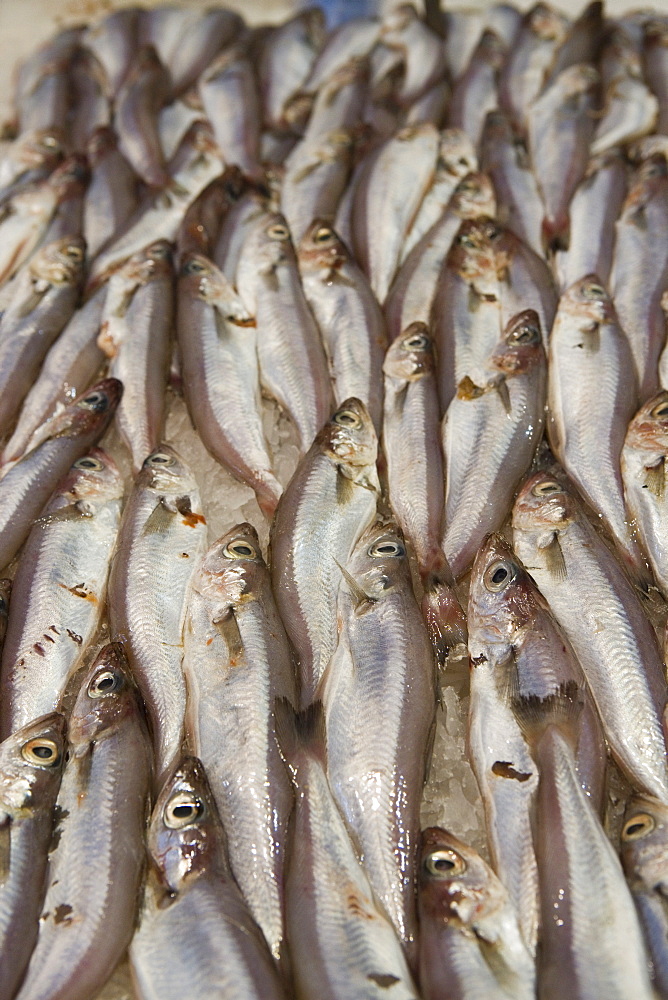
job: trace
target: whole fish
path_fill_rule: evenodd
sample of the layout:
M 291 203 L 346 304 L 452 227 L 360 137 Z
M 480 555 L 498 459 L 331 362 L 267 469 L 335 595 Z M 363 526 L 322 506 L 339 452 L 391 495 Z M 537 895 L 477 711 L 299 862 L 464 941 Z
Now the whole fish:
M 54 713 L 35 720 L 12 734 L 0 746 L 0 816 L 3 844 L 3 880 L 0 889 L 0 991 L 4 997 L 14 997 L 37 938 L 40 910 L 44 894 L 48 852 L 54 824 L 54 809 L 60 784 L 65 754 L 65 719 L 61 714 Z
M 332 790 L 361 852 L 369 879 L 409 956 L 415 959 L 417 946 L 417 918 L 415 906 L 415 871 L 421 794 L 435 726 L 436 680 L 433 650 L 412 588 L 409 564 L 400 530 L 392 522 L 374 524 L 361 535 L 345 569 L 345 582 L 340 589 L 336 614 L 341 624 L 337 648 L 322 680 L 322 695 L 327 731 L 327 773 Z
M 445 210 L 404 259 L 396 275 L 384 305 L 390 339 L 394 340 L 412 322 L 428 322 L 443 266 L 454 239 L 463 221 L 481 216 L 493 216 L 495 208 L 494 191 L 488 178 L 484 174 L 472 173 L 466 175 L 456 187 Z
M 514 45 L 510 48 L 507 60 L 500 74 L 499 87 L 499 99 L 501 108 L 510 114 L 515 123 L 523 130 L 526 126 L 526 121 L 530 106 L 542 90 L 549 70 L 554 61 L 556 51 L 566 36 L 569 22 L 565 16 L 545 3 L 539 1 L 524 15 L 524 21 Z
M 640 918 L 651 959 L 654 984 L 661 997 L 668 995 L 668 912 L 666 905 L 668 854 L 666 847 L 666 833 L 668 826 L 668 806 L 652 796 L 634 794 L 627 803 L 621 835 L 621 858 L 631 892 Z
M 597 707 L 611 754 L 633 785 L 668 802 L 668 770 L 663 718 L 668 695 L 662 661 L 653 627 L 644 612 L 635 591 L 613 555 L 587 519 L 573 488 L 567 487 L 550 472 L 532 475 L 522 487 L 513 509 L 513 543 L 516 552 L 533 577 L 578 657 Z
M 354 143 L 352 130 L 340 128 L 317 136 L 311 140 L 304 139 L 295 148 L 286 160 L 286 167 L 281 186 L 281 207 L 295 244 L 300 241 L 314 220 L 320 218 L 330 221 L 334 219 L 338 205 L 351 169 Z
M 662 592 L 668 597 L 668 509 L 666 505 L 666 459 L 668 455 L 668 392 L 663 390 L 643 405 L 630 422 L 621 453 L 621 468 L 626 506 L 648 557 L 656 580 Z
M 596 275 L 587 275 L 562 295 L 550 338 L 548 403 L 549 407 L 547 430 L 552 450 L 592 507 L 601 517 L 617 542 L 629 567 L 641 580 L 646 574 L 645 564 L 626 514 L 620 460 L 626 430 L 637 405 L 636 383 L 633 377 L 633 356 L 609 295 Z M 590 408 L 593 391 L 598 399 L 594 414 Z
M 221 819 L 226 830 L 230 865 L 253 917 L 262 930 L 274 958 L 285 960 L 283 924 L 283 878 L 288 821 L 293 803 L 292 790 L 275 742 L 273 709 L 276 698 L 286 698 L 293 706 L 296 702 L 296 682 L 289 643 L 274 602 L 269 573 L 263 561 L 257 534 L 249 524 L 238 525 L 213 544 L 195 571 L 191 586 L 184 636 L 184 670 L 188 691 L 187 725 L 189 744 L 205 765 Z
M 152 729 L 157 781 L 172 767 L 181 747 L 186 703 L 185 683 L 181 667 L 186 596 L 191 575 L 206 543 L 206 522 L 201 510 L 199 490 L 194 475 L 171 447 L 164 445 L 145 459 L 124 510 L 117 550 L 112 566 L 108 592 L 110 630 L 113 638 L 123 643 L 133 674 L 145 700 Z
M 162 435 L 165 405 L 165 396 L 170 354 L 170 344 L 174 310 L 173 295 L 173 254 L 171 244 L 159 239 L 131 258 L 110 280 L 98 344 L 110 359 L 108 369 L 110 375 L 119 379 L 124 384 L 124 394 L 116 413 L 116 420 L 121 438 L 130 452 L 134 471 L 138 472 L 145 458 L 157 447 Z M 122 301 L 117 305 L 116 283 L 122 283 Z M 113 311 L 113 322 L 105 323 L 108 310 Z
M 594 130 L 593 113 L 596 109 L 596 92 L 600 75 L 592 65 L 577 64 L 564 69 L 531 104 L 527 112 L 527 124 L 529 147 L 538 184 L 544 202 L 545 212 L 542 225 L 543 243 L 546 249 L 568 245 L 569 219 L 569 204 L 576 188 L 585 174 L 589 157 L 589 149 Z M 558 157 L 553 156 L 556 149 L 560 151 Z
M 88 142 L 87 153 L 91 167 L 91 180 L 86 192 L 84 211 L 84 233 L 88 254 L 91 259 L 97 255 L 101 249 L 127 221 L 136 209 L 138 180 L 135 173 L 119 149 L 115 133 L 110 127 L 100 127 L 93 132 Z
M 152 815 L 147 837 L 150 868 L 138 924 L 128 952 L 136 995 L 143 1000 L 178 1000 L 195 990 L 199 995 L 215 1000 L 283 1000 L 285 995 L 265 943 L 230 872 L 225 851 L 225 835 L 203 766 L 195 757 L 181 757 L 162 787 Z
M 528 999 L 535 995 L 535 969 L 533 961 L 523 942 L 517 920 L 506 889 L 492 870 L 476 852 L 447 831 L 433 827 L 422 831 L 418 870 L 418 906 L 420 917 L 420 985 L 424 1000 L 441 1000 L 445 984 L 452 1000 L 483 997 L 493 1000 L 505 1000 L 510 996 Z
M 542 433 L 546 382 L 546 363 L 538 317 L 534 310 L 525 310 L 510 320 L 501 339 L 487 360 L 487 376 L 480 385 L 467 376 L 462 379 L 443 419 L 442 436 L 445 470 L 445 528 L 442 542 L 444 554 L 456 579 L 469 567 L 485 535 L 500 528 L 508 513 L 517 487 L 528 469 Z
M 248 54 L 242 46 L 227 48 L 207 69 L 199 80 L 198 87 L 204 109 L 211 122 L 217 144 L 226 163 L 238 165 L 245 174 L 260 181 L 263 172 L 260 163 L 260 101 L 254 69 Z
M 351 398 L 342 404 L 320 431 L 309 451 L 301 461 L 280 500 L 271 527 L 270 538 L 272 581 L 276 603 L 299 661 L 302 705 L 309 705 L 313 701 L 318 684 L 336 647 L 337 637 L 336 605 L 342 566 L 346 566 L 357 540 L 374 519 L 380 487 L 376 470 L 377 440 L 368 412 L 361 401 Z
M 48 422 L 40 442 L 20 460 L 10 467 L 0 480 L 0 508 L 4 512 L 0 522 L 0 563 L 3 567 L 9 564 L 25 540 L 33 524 L 58 482 L 77 459 L 81 457 L 99 440 L 111 420 L 122 393 L 122 384 L 115 379 L 108 379 L 97 383 L 83 392 Z
M 239 257 L 247 235 L 261 215 L 269 219 L 269 211 L 266 199 L 251 189 L 242 193 L 223 218 L 212 256 L 217 266 L 225 275 L 234 285 Z
M 115 100 L 114 126 L 119 136 L 119 148 L 136 173 L 148 185 L 159 189 L 170 183 L 158 129 L 158 112 L 168 101 L 172 92 L 172 85 L 169 71 L 152 46 L 145 46 L 137 50 Z
M 74 463 L 67 476 L 57 487 L 28 536 L 14 581 L 12 607 L 2 659 L 0 730 L 4 737 L 38 716 L 57 710 L 67 683 L 82 662 L 99 626 L 105 606 L 107 578 L 120 522 L 124 486 L 122 478 L 112 459 L 101 450 L 94 448 Z
M 308 450 L 330 411 L 331 389 L 326 357 L 317 325 L 306 300 L 300 279 L 296 256 L 284 218 L 280 215 L 263 213 L 248 230 L 237 265 L 236 286 L 246 307 L 256 319 L 260 378 L 263 389 L 287 411 L 296 426 L 302 453 Z
M 96 346 L 107 288 L 103 286 L 84 306 L 77 310 L 48 352 L 38 375 L 23 402 L 14 431 L 2 451 L 0 472 L 5 473 L 5 466 L 18 460 L 49 433 L 49 421 L 92 383 L 104 360 L 103 352 Z
M 321 704 L 317 702 L 297 718 L 285 702 L 277 702 L 277 736 L 295 787 L 296 802 L 288 850 L 288 867 L 286 877 L 286 933 L 292 959 L 296 997 L 317 997 L 321 1000 L 380 1000 L 387 997 L 389 987 L 396 1000 L 417 1000 L 417 991 L 412 981 L 403 951 L 392 925 L 376 900 L 369 879 L 359 861 L 340 812 L 332 795 L 325 770 L 325 739 Z
M 605 286 L 609 282 L 612 265 L 615 239 L 615 223 L 621 212 L 626 193 L 626 166 L 623 156 L 616 150 L 611 150 L 590 160 L 585 176 L 573 195 L 570 208 L 570 240 L 568 250 L 558 250 L 554 259 L 555 270 L 561 289 L 565 290 L 588 275 L 596 273 Z
M 336 402 L 341 403 L 352 396 L 364 401 L 378 434 L 382 423 L 383 392 L 382 385 L 382 364 L 387 340 L 383 315 L 366 277 L 357 265 L 350 252 L 325 219 L 316 219 L 304 235 L 298 249 L 298 260 L 304 293 L 318 324 L 328 357 Z
M 541 890 L 542 939 L 537 968 L 541 994 L 548 1000 L 565 996 L 590 1000 L 603 996 L 623 1000 L 631 996 L 650 1000 L 654 996 L 649 978 L 647 956 L 633 902 L 625 882 L 620 862 L 580 783 L 575 764 L 574 748 L 577 738 L 577 718 L 581 707 L 578 684 L 570 681 L 542 699 L 538 695 L 514 699 L 513 706 L 527 738 L 539 772 L 534 838 Z
M 506 57 L 506 45 L 493 30 L 485 29 L 472 55 L 467 69 L 458 79 L 453 89 L 448 114 L 448 123 L 450 127 L 462 128 L 470 138 L 475 149 L 479 146 L 486 114 L 496 108 L 498 103 L 497 88 L 498 73 Z
M 610 287 L 619 319 L 630 343 L 638 380 L 640 403 L 656 392 L 658 387 L 657 364 L 665 338 L 665 323 L 660 301 L 668 280 L 668 250 L 663 236 L 668 219 L 668 165 L 662 157 L 655 155 L 640 165 L 633 179 L 616 226 L 615 248 Z
M 104 68 L 107 80 L 108 94 L 110 98 L 115 98 L 129 70 L 137 44 L 140 10 L 135 7 L 112 11 L 100 20 L 93 23 L 86 28 L 82 40 L 85 47 L 92 50 Z
M 17 282 L 17 288 L 0 321 L 0 436 L 6 436 L 12 421 L 31 386 L 38 374 L 46 353 L 74 312 L 83 278 L 84 258 L 84 242 L 77 237 L 51 243 L 37 252 Z
M 69 759 L 64 771 L 57 803 L 59 836 L 49 858 L 48 879 L 37 942 L 18 995 L 23 1000 L 53 1000 L 57 997 L 72 1000 L 87 1000 L 103 986 L 126 949 L 132 935 L 144 860 L 143 834 L 150 779 L 150 743 L 139 695 L 132 681 L 121 648 L 113 643 L 103 648 L 83 678 L 68 724 Z

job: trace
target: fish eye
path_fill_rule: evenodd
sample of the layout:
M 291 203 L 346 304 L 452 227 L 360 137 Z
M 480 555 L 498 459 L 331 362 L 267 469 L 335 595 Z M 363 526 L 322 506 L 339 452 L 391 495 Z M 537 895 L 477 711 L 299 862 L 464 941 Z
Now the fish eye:
M 100 391 L 96 391 L 91 393 L 81 400 L 78 405 L 85 408 L 99 412 L 106 410 L 108 406 L 108 400 L 106 395 Z
M 540 338 L 540 332 L 536 326 L 528 323 L 524 323 L 511 331 L 507 339 L 511 343 L 516 343 L 520 344 L 537 342 Z
M 476 244 L 475 240 L 468 236 L 464 235 L 458 237 L 457 242 L 468 249 L 476 249 Z
M 90 456 L 85 456 L 75 462 L 72 467 L 76 469 L 100 471 L 103 469 L 103 464 L 98 460 Z
M 171 253 L 170 249 L 163 245 L 157 245 L 151 249 L 149 254 L 151 258 L 158 259 L 166 259 L 170 257 Z
M 61 144 L 55 136 L 51 135 L 47 135 L 42 137 L 41 144 L 48 149 L 59 149 Z
M 556 480 L 550 480 L 537 484 L 533 487 L 532 492 L 535 496 L 540 497 L 550 495 L 558 492 L 562 492 L 562 487 Z
M 651 411 L 651 416 L 661 419 L 668 417 L 668 400 L 664 400 L 657 404 Z
M 354 411 L 347 409 L 336 412 L 333 418 L 333 421 L 338 424 L 345 427 L 356 428 L 360 427 L 362 422 L 358 416 Z
M 186 261 L 182 268 L 182 274 L 197 274 L 204 273 L 207 269 L 203 262 L 197 259 L 191 259 Z
M 91 682 L 88 689 L 88 695 L 92 698 L 100 698 L 116 691 L 121 687 L 122 681 L 120 675 L 110 670 L 104 670 L 95 676 Z
M 375 557 L 379 558 L 388 557 L 401 557 L 405 555 L 405 550 L 403 545 L 398 541 L 385 539 L 372 544 L 367 550 L 370 557 Z
M 313 237 L 313 242 L 319 244 L 329 242 L 334 236 L 333 230 L 329 227 L 325 226 L 320 226 Z
M 501 230 L 497 226 L 493 225 L 486 226 L 486 235 L 490 240 L 494 240 L 498 239 L 501 235 Z
M 204 806 L 201 800 L 191 792 L 181 792 L 174 796 L 165 807 L 163 815 L 164 821 L 167 827 L 177 830 L 186 827 L 204 815 Z
M 516 569 L 512 564 L 505 560 L 500 560 L 491 564 L 485 572 L 484 577 L 484 583 L 487 589 L 493 592 L 499 592 L 505 589 L 512 581 L 516 575 Z
M 582 293 L 585 298 L 590 299 L 599 299 L 607 297 L 607 293 L 604 287 L 600 283 L 594 282 L 586 282 L 582 287 Z
M 427 855 L 424 860 L 424 866 L 428 874 L 441 878 L 448 878 L 463 874 L 466 870 L 467 866 L 465 861 L 456 851 L 449 849 L 440 849 L 432 852 Z
M 428 335 L 415 333 L 407 336 L 403 341 L 402 346 L 408 350 L 423 350 L 428 348 L 430 344 Z
M 66 248 L 64 252 L 66 256 L 70 258 L 75 261 L 79 262 L 83 260 L 84 254 L 82 248 L 74 244 L 69 244 Z
M 626 821 L 622 830 L 621 839 L 626 842 L 641 839 L 653 831 L 656 825 L 654 818 L 649 813 L 639 813 Z
M 276 223 L 270 226 L 269 226 L 266 232 L 268 237 L 273 240 L 280 241 L 285 241 L 289 240 L 290 236 L 288 228 L 284 224 Z
M 246 541 L 240 540 L 234 540 L 227 545 L 224 550 L 224 555 L 233 559 L 243 559 L 252 560 L 257 557 L 257 553 L 254 547 Z
M 23 757 L 28 763 L 44 767 L 54 767 L 59 763 L 60 757 L 58 746 L 55 742 L 49 739 L 41 737 L 37 737 L 26 742 L 21 748 L 21 753 Z
M 157 452 L 148 457 L 144 462 L 144 467 L 169 467 L 174 465 L 175 461 L 174 457 L 165 453 Z

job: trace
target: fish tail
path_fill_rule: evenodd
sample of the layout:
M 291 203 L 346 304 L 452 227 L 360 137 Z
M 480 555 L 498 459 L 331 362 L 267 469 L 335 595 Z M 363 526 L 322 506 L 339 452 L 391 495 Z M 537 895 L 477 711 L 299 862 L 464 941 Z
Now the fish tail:
M 439 663 L 443 664 L 449 652 L 459 645 L 468 643 L 467 620 L 464 612 L 453 588 L 439 574 L 433 573 L 425 581 L 425 590 L 421 603 L 422 614 Z
M 296 711 L 287 698 L 277 698 L 274 705 L 275 733 L 280 752 L 291 771 L 296 775 L 300 764 L 305 758 L 316 758 L 326 767 L 326 742 L 325 719 L 322 701 L 316 701 L 301 711 Z
M 550 694 L 544 698 L 534 695 L 522 696 L 512 699 L 511 706 L 518 723 L 527 741 L 531 746 L 535 746 L 547 730 L 553 726 L 559 730 L 571 745 L 576 745 L 579 733 L 578 723 L 583 707 L 582 691 L 574 680 L 563 683 Z

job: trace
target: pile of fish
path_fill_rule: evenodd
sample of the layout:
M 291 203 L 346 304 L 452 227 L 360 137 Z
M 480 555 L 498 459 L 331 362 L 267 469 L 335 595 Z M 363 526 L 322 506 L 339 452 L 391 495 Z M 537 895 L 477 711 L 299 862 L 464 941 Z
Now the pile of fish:
M 573 22 L 541 1 L 524 15 L 504 3 L 477 14 L 400 5 L 382 18 L 355 18 L 328 32 L 322 10 L 308 7 L 283 24 L 250 29 L 233 11 L 123 8 L 94 24 L 63 29 L 19 66 L 0 170 L 0 571 L 0 626 L 0 1000 L 92 1000 L 127 954 L 138 1000 L 402 1000 L 668 998 L 668 688 L 662 647 L 668 587 L 668 16 L 645 11 L 612 21 L 595 1 Z M 441 696 L 464 649 L 470 658 L 467 751 L 484 807 L 487 860 L 444 828 L 420 829 L 420 811 Z M 184 405 L 203 447 L 249 491 L 251 517 L 215 539 L 206 532 L 216 487 L 165 439 L 168 413 Z

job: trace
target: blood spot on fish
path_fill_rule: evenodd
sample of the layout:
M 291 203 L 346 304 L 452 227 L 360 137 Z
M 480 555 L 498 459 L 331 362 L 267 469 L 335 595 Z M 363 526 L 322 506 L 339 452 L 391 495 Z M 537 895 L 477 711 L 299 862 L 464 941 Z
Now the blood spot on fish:
M 87 589 L 84 583 L 76 585 L 73 587 L 68 587 L 67 585 L 60 583 L 59 586 L 66 590 L 74 596 L 90 601 L 92 603 L 97 604 L 98 602 L 97 596 Z
M 382 974 L 372 973 L 367 976 L 367 979 L 375 983 L 381 988 L 386 989 L 400 981 L 398 977 L 390 974 Z
M 54 911 L 54 921 L 56 924 L 65 923 L 70 923 L 72 919 L 71 915 L 73 911 L 72 905 L 67 904 L 59 904 Z
M 182 522 L 183 524 L 193 528 L 199 523 L 206 524 L 206 520 L 204 516 L 199 514 L 192 513 L 187 515 L 184 518 Z
M 183 517 L 183 524 L 194 528 L 199 523 L 206 524 L 205 516 L 192 512 L 191 501 L 189 496 L 184 496 L 176 499 L 175 505 L 177 510 Z
M 41 656 L 45 656 L 46 652 L 43 646 L 39 643 L 35 643 L 32 648 L 37 654 Z
M 67 633 L 72 640 L 79 645 L 83 644 L 82 643 L 82 637 L 70 629 L 66 629 Z
M 206 644 L 207 646 L 213 643 L 213 637 L 209 637 L 211 638 L 207 639 Z
M 523 782 L 532 777 L 532 773 L 518 772 L 520 771 L 515 770 L 509 762 L 497 761 L 492 765 L 492 772 L 497 776 L 505 778 L 511 778 Z

